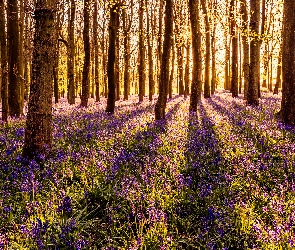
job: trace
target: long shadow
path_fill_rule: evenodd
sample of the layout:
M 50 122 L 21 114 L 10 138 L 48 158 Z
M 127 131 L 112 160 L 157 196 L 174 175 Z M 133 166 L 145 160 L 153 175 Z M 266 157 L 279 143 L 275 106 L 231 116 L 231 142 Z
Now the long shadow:
M 240 232 L 238 228 L 234 228 L 236 217 L 233 208 L 236 201 L 234 197 L 230 197 L 230 193 L 229 186 L 231 181 L 228 177 L 230 174 L 230 163 L 223 157 L 222 152 L 223 145 L 218 140 L 214 127 L 215 125 L 208 115 L 206 110 L 201 101 L 199 104 L 199 117 L 194 113 L 190 113 L 186 155 L 187 163 L 187 169 L 184 175 L 188 176 L 192 179 L 189 191 L 190 200 L 179 204 L 178 210 L 179 221 L 184 224 L 179 226 L 178 230 L 191 239 L 194 234 L 193 242 L 188 241 L 181 243 L 181 249 L 190 249 L 190 245 L 199 246 L 203 246 L 198 249 L 222 249 L 222 247 L 227 247 L 227 249 L 245 249 L 246 244 L 251 245 L 247 236 Z
M 118 224 L 126 225 L 128 224 L 133 226 L 124 229 L 126 233 L 136 235 L 137 231 L 138 215 L 147 213 L 144 206 L 141 204 L 145 202 L 145 192 L 140 193 L 143 196 L 138 198 L 134 197 L 134 200 L 129 200 L 132 195 L 131 190 L 149 190 L 154 184 L 155 178 L 159 170 L 156 165 L 156 161 L 160 160 L 158 149 L 162 144 L 161 136 L 167 132 L 168 121 L 173 118 L 183 100 L 179 99 L 168 111 L 166 115 L 166 121 L 155 121 L 147 124 L 135 133 L 132 138 L 126 138 L 123 145 L 120 143 L 114 143 L 112 151 L 117 152 L 108 163 L 109 167 L 105 172 L 105 183 L 104 187 L 111 187 L 111 189 L 97 190 L 92 190 L 90 206 L 100 205 L 100 209 L 93 216 L 101 218 L 111 227 L 115 226 L 111 219 L 111 215 L 107 210 L 109 206 L 117 207 L 118 206 L 122 207 L 122 217 L 117 219 Z M 146 224 L 145 230 L 149 227 Z
M 137 106 L 131 103 L 129 106 L 134 109 L 130 111 L 126 110 L 125 114 L 119 114 L 111 115 L 107 114 L 104 110 L 100 110 L 96 112 L 83 114 L 74 114 L 67 116 L 62 115 L 54 117 L 54 126 L 56 127 L 56 131 L 54 135 L 55 139 L 62 138 L 66 144 L 67 143 L 71 144 L 73 148 L 78 148 L 83 144 L 87 144 L 92 140 L 96 140 L 100 138 L 105 141 L 109 139 L 116 133 L 120 133 L 122 129 L 126 124 L 130 120 L 139 117 L 145 113 L 149 112 L 153 112 L 155 104 L 148 104 L 146 107 L 138 106 L 140 108 L 136 108 Z M 180 96 L 176 96 L 167 101 L 170 102 L 177 100 Z M 79 128 L 75 127 L 75 123 L 79 123 Z M 59 158 L 61 154 L 65 154 L 63 152 L 59 152 Z M 169 110 L 167 116 L 169 119 Z M 63 127 L 59 127 L 60 123 Z M 115 109 L 120 109 L 120 106 Z M 63 151 L 60 148 L 59 151 Z

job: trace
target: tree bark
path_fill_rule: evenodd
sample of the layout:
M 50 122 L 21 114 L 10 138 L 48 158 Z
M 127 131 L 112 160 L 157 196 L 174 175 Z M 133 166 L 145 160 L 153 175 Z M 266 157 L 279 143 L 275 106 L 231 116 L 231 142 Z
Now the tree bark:
M 138 80 L 139 92 L 139 102 L 143 101 L 143 98 L 145 94 L 145 52 L 144 37 L 143 18 L 144 8 L 145 8 L 144 4 L 144 0 L 140 0 L 139 15 L 139 65 L 138 72 L 139 76 Z
M 75 84 L 74 73 L 75 53 L 75 37 L 74 33 L 75 27 L 75 19 L 76 5 L 75 0 L 71 0 L 71 5 L 69 11 L 70 15 L 69 26 L 68 31 L 69 29 L 68 44 L 68 94 L 68 103 L 71 105 L 75 104 Z
M 165 13 L 165 29 L 163 45 L 163 50 L 161 62 L 161 67 L 159 87 L 159 96 L 157 102 L 155 106 L 155 118 L 156 120 L 160 120 L 165 119 L 165 111 L 167 100 L 167 93 L 169 81 L 169 64 L 171 48 L 171 39 L 173 31 L 173 22 L 172 24 L 173 16 L 173 7 L 172 0 L 166 0 Z
M 123 18 L 123 25 L 124 43 L 123 41 L 124 47 L 124 100 L 128 100 L 130 93 L 130 71 L 129 73 L 130 67 L 130 36 L 129 34 L 131 26 L 131 17 L 129 17 L 128 16 L 126 12 L 126 10 L 124 7 L 123 11 L 122 16 L 123 14 L 122 20 Z M 133 7 L 133 2 L 132 0 L 131 7 L 131 15 L 132 17 L 133 11 L 132 12 Z
M 97 21 L 98 15 L 98 6 L 97 0 L 94 0 L 94 4 L 93 23 L 93 27 L 94 45 L 94 69 L 95 81 L 94 79 L 95 87 L 95 101 L 98 102 L 100 101 L 100 97 L 99 78 L 99 62 L 98 53 L 99 55 L 98 46 L 98 19 Z
M 116 45 L 117 29 L 118 29 L 116 20 L 117 20 L 119 14 L 118 11 L 117 5 L 113 5 L 110 9 L 109 31 L 109 39 L 108 60 L 107 74 L 108 78 L 108 95 L 106 111 L 112 114 L 114 113 L 116 97 L 115 73 L 115 69 L 116 49 Z
M 5 12 L 4 8 L 5 8 L 4 4 L 4 0 L 0 0 L 0 38 L 1 58 L 0 64 L 1 68 L 1 74 L 2 78 L 1 83 L 1 91 L 2 111 L 2 120 L 3 122 L 7 122 L 8 115 L 9 111 L 8 102 L 8 68 L 7 47 L 6 39 L 5 24 Z
M 185 92 L 184 96 L 187 97 L 185 96 L 189 95 L 190 91 L 189 92 L 190 78 L 189 74 L 190 68 L 190 48 L 191 44 L 190 43 L 190 39 L 188 38 L 186 46 L 186 57 L 185 74 Z
M 211 81 L 211 94 L 212 96 L 215 92 L 216 86 L 216 46 L 215 48 L 216 40 L 216 27 L 217 29 L 216 19 L 217 9 L 216 11 L 217 5 L 217 4 L 216 0 L 214 0 L 213 5 L 213 17 L 212 26 L 211 43 L 212 62 L 211 71 L 211 76 L 212 74 Z
M 19 36 L 18 13 L 18 5 L 17 0 L 7 0 L 7 30 L 8 52 L 8 82 L 9 80 L 8 90 L 9 115 L 19 117 L 22 112 L 21 110 L 20 93 L 21 88 L 20 87 L 20 71 L 19 62 L 20 58 L 19 53 Z
M 231 0 L 230 5 L 230 15 L 231 29 L 232 49 L 232 60 L 231 69 L 232 73 L 231 86 L 232 97 L 238 97 L 238 38 L 236 30 L 235 11 L 236 7 L 235 5 L 236 1 L 235 0 Z
M 189 8 L 191 24 L 192 44 L 193 65 L 192 72 L 191 94 L 190 99 L 190 112 L 197 112 L 197 105 L 200 98 L 201 88 L 202 80 L 201 82 L 202 70 L 202 63 L 201 42 L 201 38 L 199 18 L 199 0 L 189 0 Z
M 205 16 L 205 20 L 206 38 L 206 48 L 205 67 L 204 86 L 204 97 L 206 98 L 210 98 L 210 65 L 211 55 L 210 50 L 211 46 L 210 41 L 210 26 L 209 19 L 207 11 L 206 1 L 205 0 L 201 0 L 202 9 Z
M 56 9 L 54 5 L 46 5 L 43 1 L 38 0 L 34 14 L 35 24 L 34 45 L 32 67 L 32 76 L 30 88 L 30 94 L 28 108 L 28 113 L 26 123 L 25 138 L 23 151 L 23 155 L 31 158 L 41 154 L 45 156 L 49 154 L 52 147 L 52 141 L 53 137 L 52 132 L 52 97 L 53 91 L 52 87 L 53 77 L 53 58 L 55 51 L 55 43 L 56 41 L 55 30 L 56 32 L 54 18 Z
M 150 35 L 147 36 L 148 54 L 148 59 L 149 69 L 148 73 L 149 85 L 149 100 L 151 101 L 153 100 L 154 90 L 154 84 L 155 86 L 154 77 L 154 72 L 153 53 L 153 45 L 154 29 L 153 25 L 150 24 L 153 22 L 151 22 L 148 10 L 150 8 L 146 8 L 147 22 L 147 34 L 153 33 L 152 34 L 152 40 L 150 36 Z M 153 10 L 151 7 L 151 18 L 153 15 Z M 146 6 L 148 6 L 148 1 L 146 0 Z M 151 30 L 150 28 L 151 26 Z
M 259 39 L 255 39 L 253 38 L 250 43 L 250 64 L 249 79 L 249 83 L 247 97 L 247 105 L 255 106 L 259 106 L 258 88 L 259 82 L 258 84 L 259 78 L 259 72 L 258 68 L 260 67 L 259 56 L 260 49 L 259 48 Z M 250 0 L 250 29 L 253 34 L 259 34 L 259 30 L 260 10 L 260 0 Z
M 286 124 L 291 125 L 295 125 L 295 45 L 294 41 L 295 25 L 295 6 L 293 0 L 285 0 L 284 5 L 283 29 L 282 36 L 283 40 L 282 49 L 282 79 L 283 77 L 282 87 L 281 115 L 282 121 Z
M 90 61 L 90 50 L 89 31 L 90 19 L 89 15 L 90 9 L 90 4 L 89 0 L 84 0 L 84 12 L 83 10 L 84 18 L 84 28 L 83 32 L 84 48 L 84 52 L 85 52 L 83 69 L 82 78 L 82 87 L 81 106 L 83 107 L 87 107 L 88 105 L 89 91 L 89 81 Z
M 281 46 L 278 59 L 277 74 L 276 78 L 276 82 L 274 90 L 274 94 L 278 94 L 279 93 L 279 89 L 281 84 L 281 80 L 282 66 L 282 46 Z
M 242 16 L 243 23 L 242 24 L 242 35 L 243 55 L 243 70 L 244 78 L 243 76 L 244 84 L 244 97 L 246 100 L 247 96 L 249 80 L 249 76 L 250 56 L 249 41 L 248 30 L 248 22 L 249 18 L 248 17 L 247 4 L 246 0 L 242 0 L 241 3 L 240 8 L 240 12 Z

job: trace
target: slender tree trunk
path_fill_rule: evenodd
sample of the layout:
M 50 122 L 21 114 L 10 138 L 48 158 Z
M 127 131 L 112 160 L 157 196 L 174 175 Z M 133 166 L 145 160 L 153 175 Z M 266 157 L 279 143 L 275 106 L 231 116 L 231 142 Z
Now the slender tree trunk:
M 249 80 L 249 76 L 250 56 L 249 38 L 248 33 L 248 17 L 247 4 L 246 0 L 242 0 L 241 3 L 240 11 L 242 18 L 243 21 L 242 26 L 242 35 L 243 55 L 243 70 L 244 78 L 243 76 L 244 84 L 244 96 L 245 100 L 247 97 Z
M 8 68 L 7 47 L 6 39 L 5 24 L 5 11 L 4 0 L 0 0 L 0 38 L 1 58 L 0 64 L 1 68 L 1 78 L 2 76 L 1 85 L 1 91 L 2 111 L 2 120 L 3 122 L 7 122 L 8 114 L 9 113 L 8 106 Z
M 130 18 L 126 13 L 127 10 L 124 7 L 123 12 L 123 23 L 124 43 L 124 100 L 128 100 L 130 93 L 130 71 L 129 73 L 130 67 L 130 37 L 129 33 L 131 26 L 131 22 Z M 132 11 L 133 7 L 133 3 L 131 3 L 131 12 L 134 12 Z M 130 20 L 129 21 L 129 22 L 126 21 Z
M 204 86 L 204 97 L 206 98 L 210 98 L 210 66 L 211 54 L 210 47 L 211 49 L 210 36 L 210 26 L 209 19 L 207 11 L 206 0 L 201 0 L 202 9 L 205 16 L 205 20 L 206 36 L 206 48 L 205 67 Z
M 75 19 L 76 5 L 75 0 L 71 0 L 71 5 L 69 10 L 70 16 L 69 25 L 68 50 L 68 101 L 70 105 L 75 104 L 75 84 L 74 73 L 75 53 L 75 37 L 74 33 L 75 27 Z
M 274 90 L 274 94 L 278 94 L 279 93 L 279 89 L 281 84 L 281 80 L 282 66 L 282 46 L 281 46 L 278 59 L 277 74 L 276 78 L 276 82 Z
M 259 105 L 258 88 L 259 82 L 258 84 L 259 78 L 259 70 L 256 68 L 260 67 L 259 56 L 259 43 L 258 39 L 252 39 L 250 43 L 250 64 L 249 79 L 249 83 L 247 97 L 247 105 L 255 106 Z M 260 0 L 250 0 L 250 28 L 252 33 L 257 34 L 259 33 L 260 7 Z
M 20 90 L 21 90 L 20 85 L 20 77 L 19 58 L 20 60 L 19 53 L 19 36 L 18 13 L 18 7 L 17 0 L 7 0 L 7 34 L 8 48 L 8 79 L 9 83 L 8 88 L 8 94 L 9 112 L 11 116 L 19 117 L 21 113 Z
M 238 38 L 236 30 L 235 11 L 236 8 L 235 3 L 236 2 L 235 0 L 231 0 L 230 5 L 231 32 L 232 46 L 232 60 L 231 69 L 232 73 L 231 86 L 232 97 L 238 97 Z
M 154 74 L 153 51 L 153 37 L 154 29 L 153 25 L 150 24 L 152 23 L 150 20 L 149 9 L 148 7 L 146 8 L 147 22 L 147 34 L 153 33 L 152 34 L 152 40 L 150 36 L 150 35 L 147 36 L 148 54 L 148 59 L 149 69 L 148 73 L 149 83 L 149 100 L 151 101 L 153 100 L 154 90 L 154 84 L 155 86 L 154 79 Z M 153 10 L 151 7 L 151 17 L 153 17 Z M 148 1 L 146 0 L 146 6 L 149 6 L 148 5 Z M 152 29 L 150 29 L 150 26 L 152 26 Z
M 178 70 L 179 88 L 179 93 L 180 95 L 184 95 L 185 90 L 184 83 L 184 59 L 183 61 L 184 55 L 184 47 L 182 43 L 181 45 L 177 46 L 177 56 Z
M 81 106 L 83 107 L 87 107 L 88 105 L 89 91 L 89 80 L 90 60 L 90 49 L 89 32 L 90 16 L 89 18 L 90 4 L 89 0 L 84 0 L 84 28 L 83 32 L 84 48 L 85 55 L 84 62 L 83 70 L 82 87 Z
M 192 44 L 193 65 L 192 74 L 191 92 L 190 101 L 190 111 L 193 112 L 197 112 L 197 105 L 200 98 L 201 88 L 202 80 L 201 82 L 202 70 L 202 63 L 201 40 L 200 25 L 199 4 L 199 0 L 189 0 L 189 8 L 191 24 Z
M 140 0 L 139 15 L 139 66 L 138 70 L 139 78 L 138 87 L 139 85 L 139 100 L 140 102 L 143 101 L 143 98 L 145 94 L 145 52 L 144 35 L 143 20 L 144 8 L 145 8 L 144 4 L 144 0 Z
M 211 72 L 212 76 L 211 81 L 211 94 L 212 96 L 215 92 L 216 84 L 216 46 L 215 48 L 216 40 L 216 28 L 217 26 L 216 21 L 217 9 L 216 11 L 217 5 L 217 4 L 216 0 L 214 0 L 213 9 L 213 20 L 212 24 L 213 28 L 212 27 L 211 41 L 211 45 L 212 61 Z
M 117 34 L 116 39 L 116 48 L 115 65 L 115 76 L 116 94 L 116 101 L 120 100 L 120 66 L 119 56 L 120 50 L 119 34 Z M 116 21 L 117 33 L 119 33 L 119 28 L 120 24 L 119 15 L 116 16 Z
M 52 87 L 53 77 L 53 66 L 54 61 L 51 59 L 54 58 L 56 37 L 55 30 L 56 32 L 54 18 L 56 9 L 54 5 L 50 6 L 46 4 L 42 1 L 38 0 L 34 14 L 35 22 L 34 44 L 32 68 L 32 78 L 30 88 L 30 94 L 28 108 L 28 112 L 26 124 L 25 137 L 23 152 L 23 156 L 32 157 L 37 156 L 41 154 L 45 156 L 49 154 L 52 146 L 52 141 L 53 137 L 52 132 L 52 97 L 53 91 Z
M 160 81 L 160 76 L 161 78 L 160 71 L 161 66 L 162 52 L 162 45 L 163 25 L 163 16 L 164 0 L 159 0 L 159 12 L 158 19 L 159 17 L 158 32 L 158 36 L 157 60 L 157 71 L 158 87 L 159 89 Z
M 24 80 L 24 57 L 25 59 L 24 52 L 24 17 L 25 13 L 24 6 L 24 1 L 20 1 L 19 6 L 20 6 L 19 11 L 20 12 L 19 17 L 19 58 L 18 62 L 19 66 L 19 75 L 20 95 L 20 113 L 23 114 L 24 104 L 25 81 Z
M 97 21 L 98 15 L 98 6 L 97 0 L 94 0 L 94 4 L 93 23 L 93 27 L 94 45 L 94 64 L 95 70 L 94 68 L 95 80 L 95 100 L 96 102 L 100 102 L 100 98 L 99 79 L 99 62 L 98 53 L 99 55 L 98 46 L 98 19 Z
M 167 93 L 169 81 L 169 63 L 171 48 L 171 39 L 173 31 L 173 7 L 172 0 L 166 0 L 165 13 L 165 29 L 163 46 L 163 50 L 161 63 L 161 67 L 159 87 L 159 96 L 157 102 L 155 106 L 155 118 L 156 120 L 160 120 L 165 119 L 165 111 L 167 100 Z
M 189 89 L 190 81 L 189 71 L 190 67 L 190 42 L 189 38 L 188 38 L 186 46 L 186 57 L 185 74 L 185 98 L 190 93 Z
M 167 91 L 169 98 L 172 98 L 173 86 L 174 75 L 174 71 L 175 65 L 174 66 L 175 58 L 175 45 L 173 37 L 171 40 L 171 48 L 172 56 L 171 65 L 170 78 L 169 76 L 168 92 Z
M 115 92 L 116 92 L 115 77 L 115 68 L 116 50 L 116 46 L 117 28 L 118 30 L 117 23 L 117 16 L 119 15 L 117 6 L 113 5 L 110 10 L 109 31 L 109 39 L 108 60 L 108 67 L 107 71 L 108 79 L 108 95 L 106 111 L 112 114 L 114 113 L 116 97 Z

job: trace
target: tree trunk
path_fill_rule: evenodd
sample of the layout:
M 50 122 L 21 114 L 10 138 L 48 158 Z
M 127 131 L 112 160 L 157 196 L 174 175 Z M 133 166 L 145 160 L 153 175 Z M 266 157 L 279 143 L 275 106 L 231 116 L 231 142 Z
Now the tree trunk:
M 205 20 L 206 38 L 206 50 L 205 67 L 204 86 L 204 97 L 206 98 L 210 98 L 210 65 L 211 55 L 210 46 L 211 48 L 210 39 L 210 26 L 209 19 L 207 11 L 206 1 L 205 0 L 201 0 L 202 9 L 205 16 Z
M 126 11 L 127 11 L 124 7 L 123 12 L 123 18 L 122 16 L 123 21 L 123 25 L 124 43 L 124 100 L 128 100 L 130 93 L 130 71 L 129 73 L 130 67 L 130 37 L 129 33 L 131 26 L 131 20 L 128 18 L 131 18 L 127 15 Z M 131 14 L 133 11 L 132 12 L 133 7 L 133 3 L 131 3 Z M 130 20 L 129 21 L 129 22 L 126 21 Z
M 175 45 L 174 41 L 175 41 L 172 37 L 171 40 L 171 47 L 172 53 L 171 68 L 169 80 L 168 89 L 168 94 L 169 98 L 172 98 L 173 87 L 174 73 L 174 69 L 175 65 L 174 67 L 175 57 Z
M 1 78 L 2 76 L 1 85 L 1 91 L 2 111 L 2 120 L 3 122 L 7 122 L 8 114 L 9 110 L 8 109 L 8 68 L 7 47 L 6 39 L 5 24 L 5 19 L 4 0 L 0 0 L 0 38 L 1 58 L 0 64 L 1 70 Z
M 259 106 L 258 88 L 259 82 L 258 84 L 259 78 L 259 72 L 258 68 L 260 67 L 259 56 L 260 49 L 259 48 L 259 40 L 253 38 L 250 43 L 250 64 L 249 79 L 249 83 L 247 97 L 247 105 L 255 106 Z M 250 0 L 250 29 L 252 33 L 257 35 L 259 32 L 260 9 L 260 0 Z
M 90 4 L 89 0 L 84 0 L 84 13 L 83 11 L 84 17 L 84 28 L 83 32 L 84 48 L 85 55 L 84 59 L 82 85 L 81 107 L 86 107 L 88 106 L 89 90 L 89 80 L 90 60 L 90 51 L 89 30 L 90 19 L 89 15 L 90 9 Z
M 146 8 L 147 22 L 147 34 L 153 33 L 152 34 L 152 39 L 151 39 L 150 35 L 147 36 L 148 54 L 148 59 L 149 69 L 148 73 L 149 83 L 149 100 L 151 101 L 153 100 L 154 90 L 154 84 L 155 86 L 154 79 L 154 74 L 153 51 L 153 46 L 154 28 L 151 24 L 150 18 L 148 10 L 150 8 Z M 151 7 L 151 17 L 153 17 L 153 10 Z M 146 0 L 146 6 L 148 6 L 148 1 Z M 150 30 L 150 26 L 152 26 L 151 28 Z
M 56 9 L 55 6 L 49 6 L 42 1 L 38 0 L 36 6 L 35 13 L 34 11 L 35 24 L 34 45 L 32 67 L 32 78 L 30 88 L 30 94 L 28 108 L 28 112 L 26 124 L 25 137 L 23 152 L 23 156 L 32 157 L 37 156 L 41 154 L 45 156 L 49 154 L 52 146 L 52 141 L 53 137 L 52 132 L 52 99 L 53 65 L 54 61 L 51 59 L 54 58 L 56 37 L 54 33 L 56 32 L 54 18 Z
M 189 74 L 190 68 L 190 38 L 187 38 L 186 51 L 186 57 L 185 74 L 185 92 L 184 96 L 187 97 L 185 96 L 189 95 L 190 91 L 189 92 L 190 78 Z
M 99 55 L 98 46 L 98 19 L 97 21 L 98 15 L 98 6 L 97 0 L 94 0 L 94 4 L 93 23 L 93 27 L 94 45 L 94 69 L 95 81 L 94 79 L 95 85 L 95 101 L 98 102 L 100 101 L 100 97 L 99 80 L 99 64 L 98 53 Z
M 246 99 L 247 97 L 249 80 L 249 76 L 250 56 L 249 44 L 248 29 L 248 17 L 247 4 L 246 0 L 242 0 L 241 3 L 240 11 L 242 18 L 243 21 L 242 26 L 242 35 L 243 55 L 243 64 L 244 84 L 244 98 Z
M 231 69 L 232 73 L 231 86 L 232 97 L 238 97 L 238 38 L 236 30 L 235 11 L 236 7 L 235 6 L 235 0 L 231 0 L 230 5 L 230 13 L 231 29 L 232 49 L 232 60 Z
M 217 12 L 216 7 L 217 9 L 217 4 L 216 0 L 215 0 L 213 4 L 213 19 L 212 23 L 213 29 L 212 27 L 211 41 L 211 45 L 212 61 L 211 72 L 212 76 L 211 81 L 211 94 L 212 96 L 215 92 L 216 84 L 216 46 L 215 48 L 216 40 L 216 26 L 217 28 L 216 20 L 216 16 Z
M 155 106 L 155 118 L 156 120 L 160 120 L 165 119 L 165 111 L 167 100 L 167 93 L 169 81 L 169 64 L 171 48 L 171 39 L 173 31 L 173 7 L 172 0 L 166 0 L 165 13 L 165 29 L 163 45 L 163 50 L 161 62 L 161 67 L 159 87 L 159 96 L 157 102 Z
M 139 100 L 140 102 L 143 101 L 143 98 L 145 94 L 145 52 L 144 37 L 143 18 L 144 8 L 145 8 L 144 4 L 144 0 L 140 0 L 139 15 L 139 65 L 138 72 L 139 76 L 138 80 L 139 92 Z
M 274 94 L 278 94 L 279 93 L 279 89 L 281 84 L 281 80 L 282 66 L 282 46 L 281 46 L 278 59 L 277 73 L 276 82 L 274 90 Z
M 115 76 L 116 94 L 116 101 L 120 100 L 120 70 L 119 63 L 120 65 L 119 58 L 119 54 L 120 46 L 119 48 L 120 43 L 119 38 L 119 34 L 117 34 L 116 39 L 116 47 L 115 64 Z M 116 16 L 116 21 L 117 33 L 119 32 L 119 28 L 120 24 L 119 15 Z
M 199 20 L 200 18 L 199 11 L 199 0 L 189 0 L 189 8 L 191 24 L 192 44 L 193 65 L 192 72 L 191 94 L 190 99 L 190 111 L 193 112 L 197 112 L 197 105 L 200 97 L 202 80 L 201 82 L 202 70 L 202 64 L 201 41 L 200 24 Z
M 76 5 L 75 0 L 71 0 L 71 5 L 69 10 L 70 16 L 69 25 L 68 50 L 68 98 L 68 102 L 70 105 L 75 104 L 75 84 L 74 73 L 75 53 L 75 37 L 74 33 L 75 27 L 75 19 Z
M 19 11 L 20 12 L 19 17 L 19 58 L 18 62 L 19 66 L 19 74 L 20 102 L 20 113 L 23 114 L 24 104 L 25 83 L 24 78 L 24 57 L 25 59 L 24 52 L 24 17 L 25 13 L 24 6 L 24 1 L 20 1 L 19 6 L 20 6 Z
M 282 51 L 282 76 L 283 80 L 282 87 L 281 115 L 282 121 L 286 124 L 295 125 L 295 45 L 294 41 L 295 25 L 295 6 L 293 0 L 285 0 L 284 5 L 284 20 L 282 36 L 283 40 Z
M 7 0 L 7 25 L 8 57 L 8 82 L 9 80 L 8 90 L 9 115 L 19 117 L 21 113 L 20 92 L 21 88 L 20 87 L 20 77 L 19 58 L 20 60 L 19 51 L 19 36 L 18 13 L 18 5 L 17 0 Z
M 117 23 L 117 16 L 119 15 L 117 6 L 113 5 L 110 10 L 109 31 L 109 39 L 108 60 L 108 67 L 107 71 L 108 79 L 108 95 L 106 111 L 112 114 L 114 113 L 116 97 L 115 92 L 116 92 L 115 77 L 115 68 L 116 50 L 116 46 L 117 28 L 118 30 Z

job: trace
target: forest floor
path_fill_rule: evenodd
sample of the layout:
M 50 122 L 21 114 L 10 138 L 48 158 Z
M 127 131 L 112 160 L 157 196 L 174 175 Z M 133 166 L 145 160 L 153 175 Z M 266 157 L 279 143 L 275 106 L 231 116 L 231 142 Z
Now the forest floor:
M 154 122 L 154 104 L 146 100 L 138 105 L 136 96 L 129 101 L 118 101 L 115 116 L 105 114 L 106 100 L 95 104 L 91 98 L 88 109 L 81 109 L 78 104 L 70 106 L 63 100 L 54 106 L 54 144 L 52 157 L 48 160 L 27 161 L 21 157 L 24 135 L 25 119 L 12 120 L 6 125 L 0 125 L 0 249 L 180 249 L 295 249 L 295 128 L 287 127 L 279 123 L 275 114 L 280 108 L 280 97 L 265 92 L 257 108 L 247 107 L 242 97 L 233 99 L 228 92 L 220 91 L 209 99 L 202 99 L 197 114 L 189 114 L 189 98 L 185 99 L 180 95 L 168 100 L 166 122 Z

